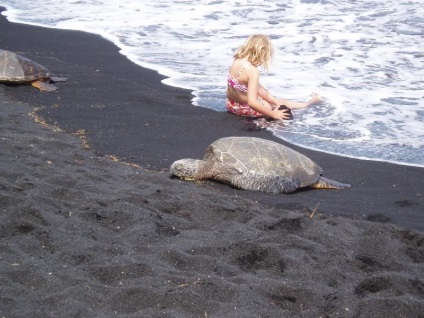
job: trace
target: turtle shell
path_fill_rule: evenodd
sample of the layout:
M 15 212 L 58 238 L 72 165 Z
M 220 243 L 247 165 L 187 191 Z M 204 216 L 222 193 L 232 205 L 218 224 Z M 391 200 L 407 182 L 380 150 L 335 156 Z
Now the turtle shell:
M 49 78 L 51 74 L 47 68 L 33 61 L 15 53 L 4 50 L 0 50 L 0 81 L 5 82 L 9 82 L 20 83 L 29 82 L 45 78 Z
M 237 179 L 245 177 L 247 183 L 252 182 L 256 184 L 256 188 L 261 189 L 260 182 L 267 183 L 268 180 L 296 180 L 297 187 L 306 187 L 316 182 L 322 173 L 322 169 L 312 160 L 298 152 L 278 143 L 263 139 L 251 137 L 228 137 L 219 139 L 210 145 L 206 151 L 204 160 L 216 167 L 220 167 L 227 166 L 226 171 L 229 172 L 229 167 L 233 168 L 238 175 Z

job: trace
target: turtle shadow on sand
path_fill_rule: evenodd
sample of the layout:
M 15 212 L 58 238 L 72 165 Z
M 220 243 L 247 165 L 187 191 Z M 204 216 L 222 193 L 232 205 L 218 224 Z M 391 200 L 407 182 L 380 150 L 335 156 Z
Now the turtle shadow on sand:
M 342 189 L 351 187 L 349 185 L 322 177 L 322 168 L 309 158 L 290 148 L 275 142 L 264 139 L 252 137 L 226 137 L 213 142 L 206 150 L 203 160 L 189 159 L 183 159 L 175 161 L 170 168 L 171 175 L 187 180 L 198 180 L 209 179 L 224 183 L 240 189 L 262 191 L 274 193 L 291 193 L 301 188 Z
M 18 54 L 8 51 L 0 49 L 0 83 L 9 84 L 30 84 L 42 91 L 54 91 L 58 88 L 51 83 L 67 81 L 67 78 L 53 76 L 47 68 L 33 61 Z

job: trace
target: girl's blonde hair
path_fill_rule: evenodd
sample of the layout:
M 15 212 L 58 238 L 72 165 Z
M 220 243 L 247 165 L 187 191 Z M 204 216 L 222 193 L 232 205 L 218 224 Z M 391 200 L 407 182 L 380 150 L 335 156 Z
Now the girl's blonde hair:
M 264 69 L 269 69 L 272 59 L 274 52 L 271 41 L 269 37 L 264 35 L 252 35 L 243 45 L 239 47 L 234 56 L 235 59 L 242 58 L 246 58 L 252 65 L 256 66 L 263 65 Z

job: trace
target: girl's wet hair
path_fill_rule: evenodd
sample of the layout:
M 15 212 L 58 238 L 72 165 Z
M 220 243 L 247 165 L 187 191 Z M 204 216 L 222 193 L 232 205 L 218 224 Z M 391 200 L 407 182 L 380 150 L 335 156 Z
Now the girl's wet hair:
M 274 52 L 273 49 L 272 44 L 269 37 L 265 35 L 253 35 L 235 52 L 234 58 L 246 58 L 252 65 L 257 66 L 262 65 L 266 69 L 268 69 L 271 63 Z

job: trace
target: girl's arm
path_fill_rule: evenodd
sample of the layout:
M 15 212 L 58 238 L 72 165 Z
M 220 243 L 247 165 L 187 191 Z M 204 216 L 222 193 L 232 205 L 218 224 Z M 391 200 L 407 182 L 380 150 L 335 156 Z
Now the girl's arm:
M 281 104 L 273 95 L 269 93 L 267 89 L 265 89 L 259 82 L 258 85 L 258 95 L 269 103 L 275 107 L 281 105 Z
M 248 83 L 247 102 L 250 107 L 256 111 L 268 117 L 279 120 L 285 119 L 289 119 L 289 114 L 284 110 L 278 110 L 278 107 L 275 107 L 273 110 L 271 107 L 267 107 L 263 104 L 258 101 L 259 77 L 259 71 L 255 68 L 251 68 L 253 69 L 249 69 L 248 76 Z M 278 101 L 276 100 L 277 103 L 271 103 L 275 105 L 278 105 Z M 261 97 L 266 100 L 265 98 L 259 95 Z

